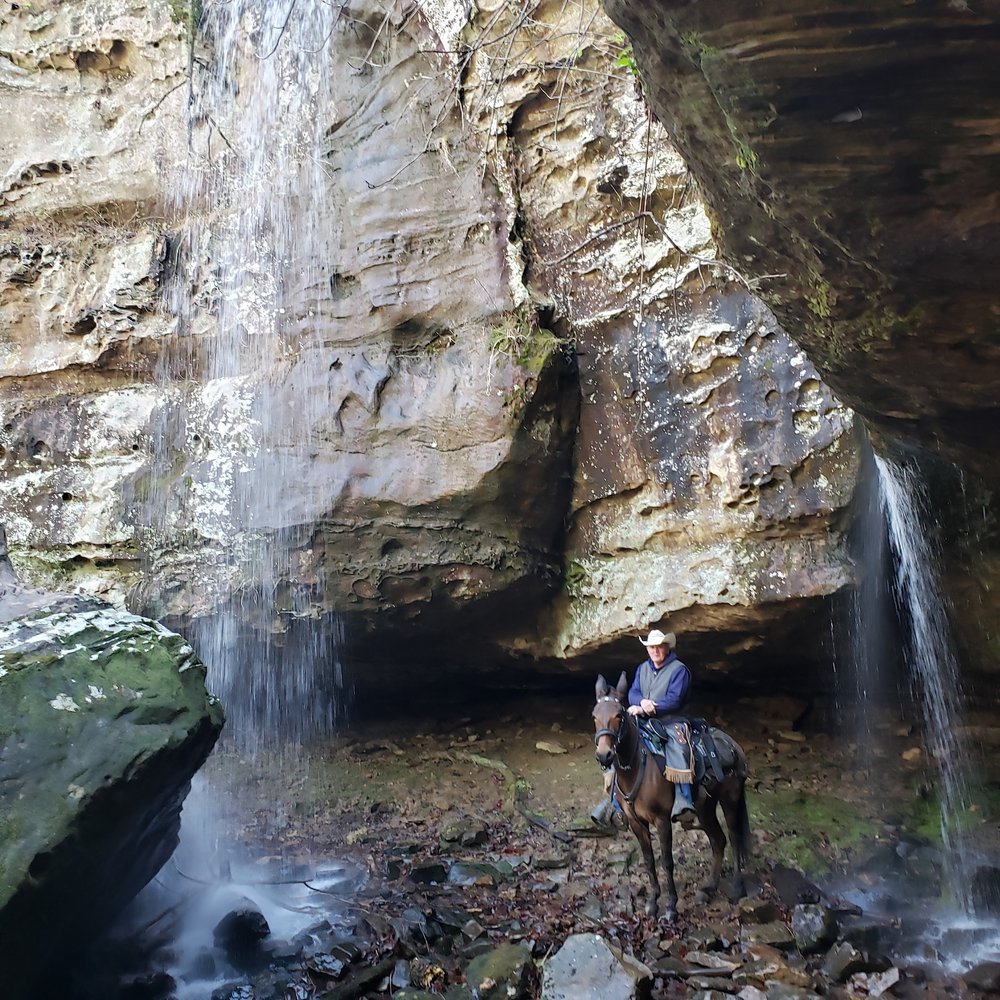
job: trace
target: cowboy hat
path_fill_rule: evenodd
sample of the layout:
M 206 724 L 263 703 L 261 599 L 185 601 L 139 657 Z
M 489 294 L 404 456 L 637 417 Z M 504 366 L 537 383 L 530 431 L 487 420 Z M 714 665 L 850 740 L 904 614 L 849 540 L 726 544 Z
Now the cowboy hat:
M 654 629 L 649 632 L 647 639 L 640 639 L 644 646 L 648 647 L 657 646 L 666 646 L 673 648 L 675 645 L 676 638 L 674 633 L 664 633 L 658 629 Z

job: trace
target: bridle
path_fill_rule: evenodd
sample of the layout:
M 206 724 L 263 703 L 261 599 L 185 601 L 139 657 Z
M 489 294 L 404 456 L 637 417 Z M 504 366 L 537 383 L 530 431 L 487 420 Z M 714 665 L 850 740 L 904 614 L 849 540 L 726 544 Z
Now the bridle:
M 616 730 L 606 727 L 595 732 L 595 747 L 604 735 L 612 740 L 613 765 L 616 771 L 612 787 L 612 794 L 617 794 L 626 802 L 631 804 L 637 796 L 641 785 L 647 757 L 647 751 L 638 729 L 638 725 L 635 725 L 635 737 L 639 742 L 639 768 L 630 792 L 626 793 L 618 786 L 617 775 L 618 771 L 629 772 L 635 765 L 623 763 L 619 755 L 619 750 L 625 732 L 633 728 L 631 721 L 617 697 L 607 695 L 598 699 L 598 703 L 605 701 L 612 701 L 618 704 L 619 710 L 615 718 L 619 724 Z M 606 770 L 611 766 L 600 765 Z
M 617 763 L 619 745 L 621 741 L 625 713 L 618 698 L 610 695 L 606 695 L 598 698 L 598 704 L 602 702 L 615 702 L 618 706 L 618 712 L 614 718 L 619 724 L 617 730 L 606 727 L 598 730 L 595 734 L 595 748 L 599 743 L 602 737 L 609 737 L 612 742 L 612 752 Z M 612 765 L 601 765 L 605 770 L 609 769 Z

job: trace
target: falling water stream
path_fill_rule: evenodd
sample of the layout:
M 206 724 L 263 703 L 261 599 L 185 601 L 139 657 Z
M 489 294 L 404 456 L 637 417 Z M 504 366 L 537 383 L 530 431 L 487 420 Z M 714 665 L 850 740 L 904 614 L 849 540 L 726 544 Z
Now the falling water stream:
M 309 766 L 305 746 L 328 733 L 342 709 L 340 624 L 315 614 L 324 579 L 311 548 L 311 509 L 329 509 L 336 497 L 316 496 L 316 477 L 304 474 L 328 418 L 328 397 L 309 375 L 306 359 L 323 341 L 323 288 L 329 288 L 320 211 L 325 185 L 321 153 L 325 109 L 330 106 L 330 46 L 337 10 L 322 0 L 219 0 L 205 3 L 199 31 L 209 43 L 210 61 L 194 60 L 189 104 L 191 148 L 173 188 L 178 230 L 183 234 L 172 304 L 179 331 L 160 372 L 171 399 L 159 423 L 153 481 L 165 481 L 179 451 L 186 460 L 185 487 L 162 496 L 158 530 L 166 537 L 194 524 L 205 542 L 190 571 L 216 608 L 196 620 L 191 638 L 208 668 L 208 686 L 221 698 L 227 715 L 220 756 L 237 762 L 263 758 L 271 778 L 266 803 L 217 757 L 197 780 L 184 809 L 180 847 L 147 894 L 146 908 L 169 907 L 185 915 L 176 932 L 178 995 L 206 996 L 220 971 L 215 962 L 202 979 L 184 968 L 186 940 L 195 951 L 211 945 L 212 927 L 228 910 L 249 903 L 264 913 L 276 935 L 289 938 L 330 909 L 328 890 L 349 876 L 336 862 L 298 856 L 262 864 L 242 853 L 245 830 L 262 823 L 277 839 L 300 803 L 295 800 Z M 186 893 L 192 898 L 179 909 L 174 901 Z
M 901 659 L 913 703 L 920 714 L 924 754 L 935 786 L 941 837 L 942 905 L 935 914 L 920 914 L 928 923 L 920 933 L 920 942 L 936 946 L 945 967 L 957 972 L 1000 950 L 1000 935 L 995 921 L 976 911 L 972 886 L 977 864 L 983 863 L 970 845 L 968 834 L 974 784 L 972 757 L 963 737 L 963 697 L 959 665 L 937 569 L 940 562 L 928 507 L 913 469 L 876 456 L 870 495 L 860 497 L 861 517 L 855 536 L 856 551 L 866 565 L 852 605 L 853 690 L 844 693 L 861 708 L 856 734 L 863 748 L 877 745 L 874 711 L 888 703 L 892 662 Z M 863 906 L 879 908 L 877 897 L 854 893 Z M 904 884 L 890 891 L 909 899 L 909 891 Z
M 895 594 L 909 625 L 906 656 L 911 681 L 923 712 L 925 746 L 937 772 L 943 854 L 949 892 L 964 914 L 973 911 L 969 890 L 971 870 L 960 825 L 971 803 L 966 772 L 970 758 L 960 735 L 962 695 L 959 669 L 945 603 L 938 584 L 935 568 L 937 562 L 917 499 L 917 490 L 911 471 L 876 456 L 882 510 L 894 559 Z

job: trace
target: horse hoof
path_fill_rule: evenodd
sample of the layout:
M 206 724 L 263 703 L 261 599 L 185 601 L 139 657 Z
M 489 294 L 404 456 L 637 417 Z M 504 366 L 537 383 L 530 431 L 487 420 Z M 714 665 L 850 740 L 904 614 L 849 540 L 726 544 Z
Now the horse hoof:
M 665 912 L 663 918 L 665 922 L 670 923 L 676 922 L 678 917 L 678 912 L 676 906 L 670 906 Z
M 656 900 L 649 900 L 645 906 L 644 911 L 647 916 L 654 916 L 657 914 L 658 906 Z

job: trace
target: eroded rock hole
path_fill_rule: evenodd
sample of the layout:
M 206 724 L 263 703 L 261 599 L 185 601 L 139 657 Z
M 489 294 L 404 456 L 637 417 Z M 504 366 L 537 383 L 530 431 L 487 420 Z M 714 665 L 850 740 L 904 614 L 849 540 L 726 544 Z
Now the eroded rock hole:
M 381 547 L 380 553 L 383 558 L 395 551 L 402 549 L 402 543 L 395 539 L 388 539 Z
M 357 284 L 357 280 L 351 276 L 338 273 L 333 273 L 330 278 L 330 285 L 332 297 L 335 301 L 340 301 L 349 297 Z
M 126 67 L 130 59 L 132 48 L 131 43 L 121 39 L 114 39 L 109 52 L 109 58 L 113 67 L 117 69 L 122 69 Z
M 77 319 L 70 331 L 71 334 L 83 336 L 94 331 L 97 324 L 96 316 L 92 313 L 88 313 Z
M 83 51 L 76 54 L 75 60 L 77 68 L 80 73 L 93 74 L 97 74 L 109 70 L 112 66 L 109 56 L 104 53 L 96 51 Z

